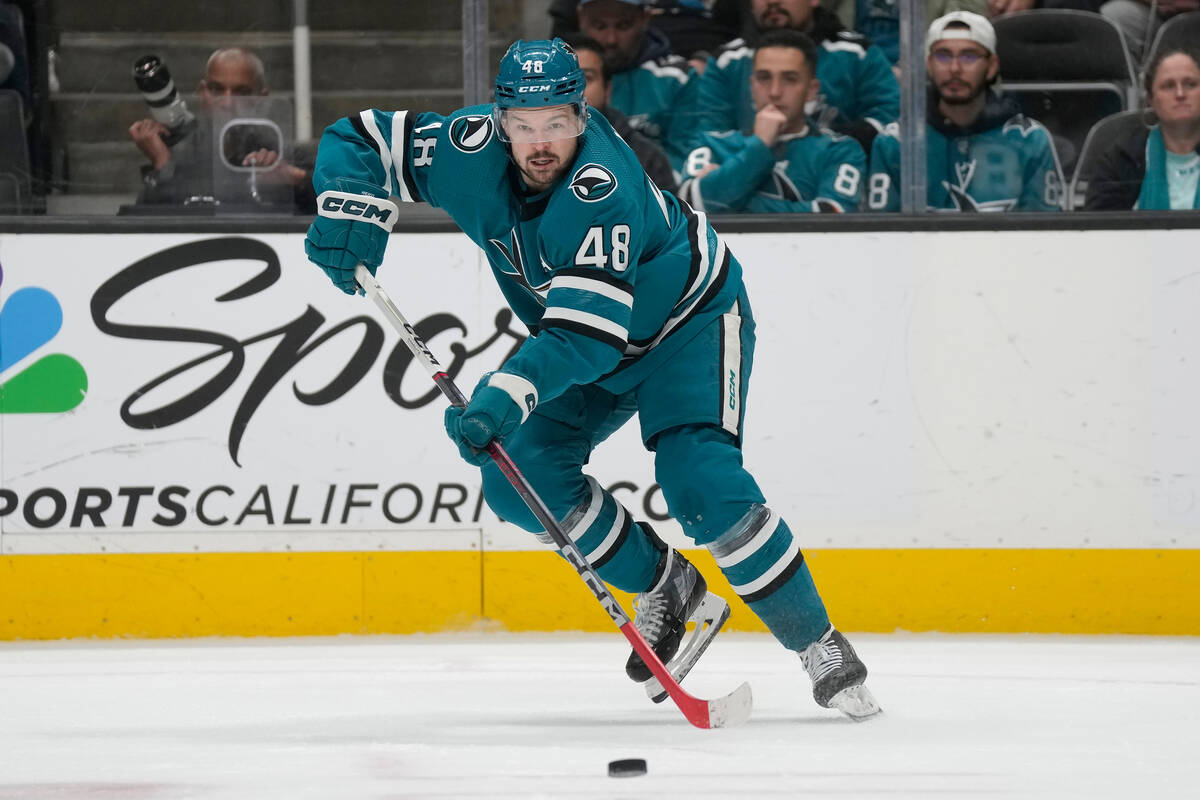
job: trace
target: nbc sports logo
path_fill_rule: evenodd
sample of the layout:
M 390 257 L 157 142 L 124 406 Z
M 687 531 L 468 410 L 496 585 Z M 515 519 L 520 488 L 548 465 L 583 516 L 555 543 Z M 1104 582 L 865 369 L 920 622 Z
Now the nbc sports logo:
M 81 364 L 70 356 L 59 353 L 49 353 L 38 356 L 38 351 L 55 337 L 61 328 L 63 317 L 60 303 L 49 291 L 36 287 L 26 287 L 15 291 L 5 299 L 0 309 L 0 413 L 58 413 L 71 410 L 82 402 L 88 389 L 87 375 Z M 0 286 L 4 280 L 3 270 L 0 266 Z

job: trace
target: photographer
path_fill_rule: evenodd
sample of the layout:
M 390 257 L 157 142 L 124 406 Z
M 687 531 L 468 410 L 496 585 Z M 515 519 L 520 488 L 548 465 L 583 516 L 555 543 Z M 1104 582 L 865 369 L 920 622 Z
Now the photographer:
M 142 187 L 137 202 L 143 204 L 213 205 L 212 153 L 214 145 L 209 125 L 195 121 L 180 102 L 175 109 L 178 122 L 173 128 L 152 116 L 135 122 L 129 127 L 129 137 L 150 162 L 142 168 Z M 252 52 L 238 47 L 217 49 L 207 60 L 205 76 L 199 83 L 200 116 L 207 118 L 215 111 L 230 108 L 237 98 L 264 96 L 268 94 L 262 61 Z M 269 146 L 274 142 L 244 142 L 238 150 L 238 167 L 262 167 L 261 183 L 278 186 L 284 184 L 291 188 L 294 210 L 299 213 L 315 213 L 315 199 L 311 187 L 311 163 L 307 167 L 290 162 Z M 253 201 L 249 191 L 244 199 L 248 203 Z M 172 85 L 162 93 L 174 93 Z

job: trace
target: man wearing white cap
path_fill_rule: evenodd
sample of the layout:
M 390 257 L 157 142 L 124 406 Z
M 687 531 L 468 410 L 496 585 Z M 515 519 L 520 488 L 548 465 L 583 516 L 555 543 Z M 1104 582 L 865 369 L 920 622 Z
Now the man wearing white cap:
M 926 38 L 927 66 L 930 89 L 926 137 L 927 171 L 927 207 L 937 211 L 1054 211 L 1062 209 L 1064 179 L 1050 134 L 1040 123 L 1021 114 L 1014 101 L 989 90 L 999 71 L 994 28 L 987 19 L 974 13 L 958 11 L 940 17 L 931 24 Z M 899 210 L 900 149 L 897 126 L 891 126 L 873 142 L 866 207 L 873 211 Z

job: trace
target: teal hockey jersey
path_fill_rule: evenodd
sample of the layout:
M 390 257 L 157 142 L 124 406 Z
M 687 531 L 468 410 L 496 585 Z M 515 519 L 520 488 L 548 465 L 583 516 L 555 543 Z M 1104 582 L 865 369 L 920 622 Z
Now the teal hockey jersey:
M 1040 123 L 1016 112 L 1013 104 L 991 99 L 978 121 L 966 130 L 944 120 L 936 110 L 936 100 L 931 100 L 930 117 L 926 129 L 927 208 L 931 210 L 981 212 L 1024 211 L 1057 211 L 1063 209 L 1064 179 L 1050 134 Z M 873 141 L 871 157 L 871 172 L 867 187 L 867 209 L 873 211 L 900 211 L 900 145 L 897 126 L 892 125 Z
M 820 82 L 820 108 L 815 113 L 819 126 L 855 137 L 868 150 L 872 139 L 887 123 L 899 120 L 900 89 L 890 63 L 882 51 L 857 34 L 842 29 L 828 13 L 819 8 L 815 11 L 813 36 L 819 47 L 816 75 Z M 754 51 L 749 41 L 738 39 L 727 44 L 709 61 L 703 74 L 697 81 L 697 116 L 693 122 L 696 133 L 731 130 L 752 133 L 755 114 L 750 88 Z
M 642 61 L 636 67 L 613 74 L 611 82 L 612 91 L 610 105 L 626 115 L 634 129 L 650 137 L 663 147 L 674 166 L 678 165 L 687 152 L 694 123 L 692 111 L 696 104 L 697 78 L 695 72 L 681 56 L 663 55 Z
M 696 209 L 713 213 L 732 212 L 842 212 L 858 210 L 867 169 L 866 157 L 858 143 L 851 138 L 815 130 L 810 125 L 805 133 L 781 136 L 773 147 L 768 147 L 759 137 L 734 131 L 704 134 L 685 164 L 685 182 L 680 190 L 680 196 Z M 711 164 L 718 169 L 705 172 Z
M 320 142 L 313 180 L 318 195 L 328 190 L 396 197 L 441 207 L 485 253 L 500 288 L 515 313 L 533 333 L 502 368 L 534 383 L 540 403 L 559 395 L 571 385 L 595 383 L 617 394 L 632 387 L 706 324 L 730 309 L 742 290 L 741 269 L 705 217 L 650 182 L 633 153 L 599 113 L 590 114 L 576 157 L 561 180 L 545 192 L 527 196 L 503 143 L 496 138 L 490 105 L 477 105 L 443 116 L 433 113 L 368 111 L 342 119 L 327 128 Z M 436 270 L 437 265 L 416 265 L 412 268 Z

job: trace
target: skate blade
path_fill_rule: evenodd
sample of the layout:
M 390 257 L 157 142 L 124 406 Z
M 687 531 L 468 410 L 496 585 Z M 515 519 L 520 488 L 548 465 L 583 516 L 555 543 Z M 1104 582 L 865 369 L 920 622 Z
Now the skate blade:
M 686 642 L 672 659 L 665 666 L 677 682 L 681 681 L 691 670 L 706 650 L 730 615 L 730 609 L 726 601 L 712 593 L 708 593 L 687 622 L 696 624 Z M 661 703 L 669 696 L 656 677 L 652 676 L 643 684 L 648 697 L 655 703 Z
M 829 706 L 838 710 L 856 722 L 864 721 L 881 713 L 883 711 L 864 684 L 847 688 L 837 693 L 830 699 Z

